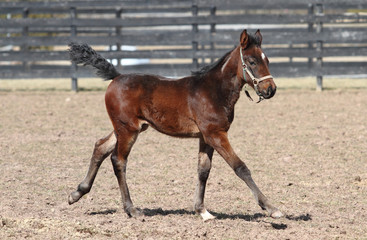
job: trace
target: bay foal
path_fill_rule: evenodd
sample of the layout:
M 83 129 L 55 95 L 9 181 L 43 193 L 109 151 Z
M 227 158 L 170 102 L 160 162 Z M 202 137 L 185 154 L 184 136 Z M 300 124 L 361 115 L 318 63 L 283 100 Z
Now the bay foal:
M 144 131 L 150 126 L 162 133 L 177 137 L 184 137 L 199 138 L 198 182 L 195 195 L 194 206 L 196 212 L 201 215 L 204 221 L 214 218 L 204 207 L 204 196 L 207 179 L 211 168 L 214 149 L 219 153 L 234 171 L 236 175 L 244 181 L 251 190 L 259 206 L 268 212 L 270 216 L 276 218 L 281 217 L 282 213 L 269 202 L 252 179 L 250 171 L 233 150 L 228 140 L 227 134 L 234 117 L 234 107 L 239 97 L 243 86 L 247 84 L 254 88 L 260 100 L 270 98 L 275 94 L 276 86 L 268 68 L 269 61 L 261 49 L 262 37 L 259 30 L 253 35 L 249 35 L 245 29 L 241 34 L 239 45 L 226 54 L 215 63 L 187 77 L 175 80 L 168 79 L 160 76 L 140 74 L 120 74 L 113 66 L 86 44 L 71 43 L 69 51 L 71 60 L 79 64 L 90 65 L 98 69 L 97 75 L 107 80 L 112 79 L 105 95 L 106 108 L 114 129 L 108 136 L 97 141 L 94 150 L 87 175 L 75 191 L 69 195 L 69 204 L 75 203 L 85 194 L 89 192 L 100 166 L 104 159 L 112 153 L 111 159 L 121 192 L 124 210 L 130 216 L 137 216 L 143 214 L 133 206 L 126 181 L 126 166 L 129 153 L 140 132 Z

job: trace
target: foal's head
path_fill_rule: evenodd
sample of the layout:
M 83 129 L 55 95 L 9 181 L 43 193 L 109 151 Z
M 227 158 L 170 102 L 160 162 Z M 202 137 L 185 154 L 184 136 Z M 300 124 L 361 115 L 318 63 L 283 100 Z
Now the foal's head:
M 244 82 L 248 84 L 254 89 L 261 100 L 262 98 L 267 99 L 273 97 L 276 91 L 276 86 L 273 80 L 273 78 L 270 74 L 268 66 L 269 65 L 269 61 L 267 57 L 263 52 L 261 48 L 262 36 L 259 29 L 257 30 L 254 36 L 247 34 L 246 29 L 241 33 L 240 42 L 240 56 L 242 65 L 241 69 L 238 74 L 246 81 Z

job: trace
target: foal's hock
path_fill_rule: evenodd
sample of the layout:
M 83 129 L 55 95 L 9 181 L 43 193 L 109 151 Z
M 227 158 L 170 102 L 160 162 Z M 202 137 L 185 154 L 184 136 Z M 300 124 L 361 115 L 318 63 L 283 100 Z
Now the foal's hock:
M 73 62 L 95 67 L 99 76 L 107 80 L 112 79 L 105 95 L 106 107 L 114 129 L 108 136 L 97 141 L 90 163 L 89 169 L 86 177 L 78 186 L 77 190 L 71 193 L 69 197 L 69 205 L 77 202 L 82 196 L 90 191 L 99 168 L 104 159 L 110 155 L 121 193 L 124 210 L 130 216 L 138 216 L 143 214 L 133 206 L 126 181 L 126 166 L 128 156 L 139 134 L 150 126 L 162 133 L 172 136 L 178 137 L 199 138 L 198 182 L 195 194 L 194 207 L 196 212 L 202 216 L 204 221 L 215 218 L 204 208 L 204 198 L 206 183 L 211 168 L 213 151 L 217 151 L 235 172 L 237 176 L 243 180 L 251 190 L 259 206 L 268 212 L 270 216 L 277 218 L 282 216 L 281 212 L 271 204 L 259 189 L 253 180 L 250 171 L 245 164 L 234 152 L 228 140 L 227 134 L 234 117 L 234 107 L 245 83 L 254 88 L 260 100 L 272 98 L 276 91 L 276 87 L 268 67 L 269 63 L 268 59 L 261 49 L 262 37 L 259 30 L 253 35 L 249 35 L 246 30 L 241 32 L 239 45 L 227 53 L 216 62 L 189 76 L 175 80 L 165 78 L 160 76 L 145 74 L 120 74 L 115 67 L 86 44 L 71 43 L 69 53 Z

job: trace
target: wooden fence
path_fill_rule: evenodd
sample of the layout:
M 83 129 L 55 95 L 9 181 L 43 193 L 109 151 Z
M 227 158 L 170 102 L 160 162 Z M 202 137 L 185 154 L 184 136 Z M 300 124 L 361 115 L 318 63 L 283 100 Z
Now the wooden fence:
M 238 43 L 240 33 L 244 27 L 253 33 L 259 28 L 263 36 L 263 49 L 271 61 L 270 70 L 275 77 L 290 77 L 315 76 L 317 80 L 317 89 L 322 89 L 322 77 L 328 75 L 367 75 L 367 15 L 362 13 L 367 6 L 367 2 L 363 0 L 274 0 L 174 0 L 170 1 L 146 0 L 98 1 L 85 0 L 85 1 L 0 2 L 0 79 L 19 78 L 72 78 L 72 89 L 77 91 L 77 78 L 93 77 L 94 73 L 90 69 L 73 67 L 68 60 L 67 44 L 72 41 L 89 43 L 105 57 L 111 59 L 121 73 L 136 72 L 157 74 L 174 77 L 187 75 L 224 54 Z

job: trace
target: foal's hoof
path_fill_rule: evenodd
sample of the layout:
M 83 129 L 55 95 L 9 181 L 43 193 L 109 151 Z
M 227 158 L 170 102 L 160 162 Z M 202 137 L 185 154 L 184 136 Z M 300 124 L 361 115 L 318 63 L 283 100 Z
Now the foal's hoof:
M 276 219 L 279 218 L 283 217 L 283 213 L 279 210 L 277 209 L 273 211 L 270 215 L 271 217 Z
M 82 194 L 78 191 L 74 191 L 76 192 L 72 192 L 69 196 L 68 201 L 69 205 L 70 205 L 78 201 L 82 196 Z
M 144 215 L 144 214 L 141 210 L 134 208 L 132 208 L 127 211 L 125 212 L 127 213 L 129 217 L 138 218 L 143 217 Z
M 203 219 L 204 222 L 215 219 L 215 218 L 216 217 L 211 214 L 206 210 L 204 211 L 206 212 L 200 213 L 200 214 Z

